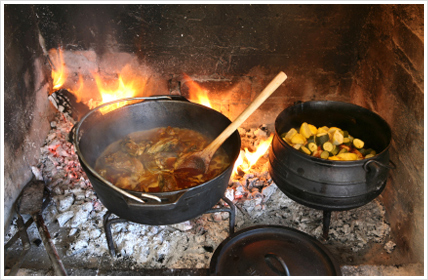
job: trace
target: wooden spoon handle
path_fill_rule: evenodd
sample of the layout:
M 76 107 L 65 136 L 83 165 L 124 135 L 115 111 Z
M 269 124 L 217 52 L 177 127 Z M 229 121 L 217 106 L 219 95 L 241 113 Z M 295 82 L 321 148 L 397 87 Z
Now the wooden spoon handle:
M 226 128 L 219 136 L 204 149 L 207 153 L 207 154 L 214 153 L 229 136 L 250 116 L 270 95 L 287 79 L 287 75 L 281 71 L 265 88 L 247 108 Z

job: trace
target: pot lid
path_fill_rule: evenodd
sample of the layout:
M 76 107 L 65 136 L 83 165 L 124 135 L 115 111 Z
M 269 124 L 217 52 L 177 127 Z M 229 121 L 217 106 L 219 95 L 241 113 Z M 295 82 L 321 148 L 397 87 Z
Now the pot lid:
M 312 237 L 304 233 L 294 229 L 282 226 L 272 225 L 263 225 L 250 227 L 232 234 L 222 242 L 213 254 L 210 265 L 210 275 L 225 276 L 309 276 L 334 276 L 341 275 L 340 269 L 325 246 Z

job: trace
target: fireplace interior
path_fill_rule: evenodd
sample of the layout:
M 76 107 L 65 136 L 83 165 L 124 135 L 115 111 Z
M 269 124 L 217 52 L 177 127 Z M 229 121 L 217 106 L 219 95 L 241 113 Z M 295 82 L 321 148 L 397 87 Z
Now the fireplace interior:
M 232 226 L 234 231 L 258 224 L 277 224 L 296 228 L 321 241 L 334 255 L 345 276 L 426 276 L 424 265 L 425 246 L 424 166 L 424 49 L 425 4 L 303 4 L 265 4 L 261 5 L 213 4 L 174 5 L 170 4 L 108 5 L 71 4 L 57 5 L 1 4 L 4 15 L 4 115 L 3 250 L 4 260 L 2 273 L 7 275 L 20 258 L 24 242 L 14 236 L 19 234 L 17 199 L 30 181 L 39 180 L 45 183 L 45 203 L 42 214 L 67 275 L 198 275 L 207 276 L 210 258 L 217 247 L 229 234 Z M 177 225 L 150 226 L 120 221 L 112 222 L 113 250 L 107 243 L 104 216 L 108 212 L 98 199 L 78 161 L 68 137 L 70 129 L 90 108 L 102 103 L 102 91 L 108 92 L 112 83 L 117 87 L 133 83 L 134 91 L 127 96 L 161 96 L 180 95 L 198 104 L 197 96 L 206 95 L 214 109 L 234 120 L 281 70 L 289 77 L 239 129 L 242 145 L 252 151 L 273 133 L 276 116 L 286 108 L 298 102 L 325 100 L 348 102 L 369 109 L 383 118 L 391 128 L 390 159 L 396 167 L 389 174 L 385 190 L 374 200 L 360 208 L 332 212 L 327 240 L 322 237 L 323 212 L 303 206 L 289 199 L 275 186 L 267 171 L 267 150 L 249 174 L 240 170 L 232 176 L 225 197 L 234 207 L 222 200 L 211 212 Z M 20 265 L 18 275 L 51 275 L 56 274 L 34 223 L 28 228 L 31 247 Z M 57 96 L 69 96 L 71 108 L 58 103 Z M 215 210 L 227 207 L 235 212 Z M 23 215 L 24 223 L 30 219 L 28 215 Z

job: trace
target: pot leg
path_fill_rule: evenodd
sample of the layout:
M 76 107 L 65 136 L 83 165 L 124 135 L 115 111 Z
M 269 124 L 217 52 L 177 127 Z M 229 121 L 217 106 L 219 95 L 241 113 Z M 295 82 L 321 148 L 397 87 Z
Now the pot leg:
M 324 210 L 323 213 L 323 237 L 326 241 L 328 239 L 328 235 L 329 229 L 331 218 L 331 211 L 327 210 Z
M 229 233 L 230 235 L 234 233 L 235 225 L 235 215 L 236 211 L 235 206 L 232 201 L 225 197 L 221 198 L 230 206 L 228 213 L 229 211 Z
M 230 200 L 225 197 L 222 197 L 222 200 L 228 204 L 230 208 L 225 207 L 219 208 L 213 208 L 205 212 L 204 214 L 209 213 L 224 212 L 228 212 L 229 214 L 229 235 L 230 235 L 234 233 L 235 225 L 235 213 L 236 213 L 235 209 L 235 205 Z
M 108 245 L 109 251 L 111 255 L 111 256 L 116 257 L 116 251 L 115 246 L 113 242 L 111 230 L 111 224 L 121 222 L 127 222 L 128 220 L 120 218 L 117 218 L 109 220 L 109 218 L 112 213 L 113 212 L 107 211 L 103 218 L 104 224 L 104 228 Z

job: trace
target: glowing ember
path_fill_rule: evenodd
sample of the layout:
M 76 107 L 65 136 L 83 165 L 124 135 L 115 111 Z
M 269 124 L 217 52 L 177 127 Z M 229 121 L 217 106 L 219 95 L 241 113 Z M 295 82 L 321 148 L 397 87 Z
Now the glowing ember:
M 63 55 L 62 50 L 61 48 L 57 49 L 59 50 L 53 49 L 50 51 L 50 55 L 52 62 L 54 65 L 55 70 L 52 70 L 51 77 L 52 75 L 53 83 L 53 89 L 56 90 L 60 89 L 66 80 L 67 76 L 65 71 Z
M 213 109 L 213 107 L 208 97 L 208 91 L 204 89 L 198 84 L 189 77 L 188 75 L 184 74 L 185 79 L 188 84 L 189 90 L 189 99 L 192 101 L 208 107 Z

